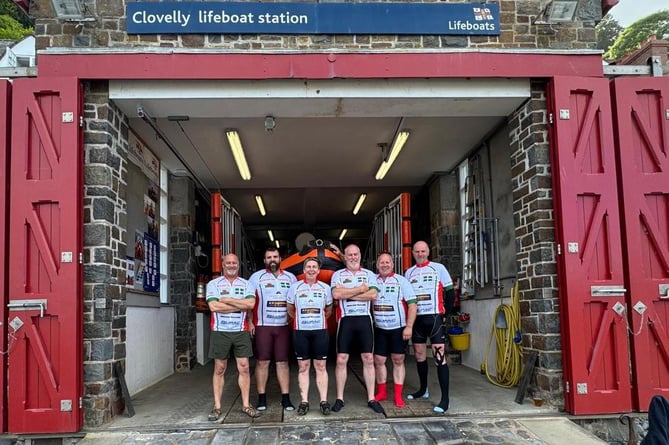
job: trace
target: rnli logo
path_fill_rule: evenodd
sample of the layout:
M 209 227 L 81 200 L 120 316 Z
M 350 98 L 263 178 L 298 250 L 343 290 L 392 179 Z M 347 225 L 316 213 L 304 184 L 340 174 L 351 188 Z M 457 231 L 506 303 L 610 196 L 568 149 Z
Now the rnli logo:
M 494 19 L 490 9 L 488 8 L 482 8 L 476 7 L 474 9 L 473 7 L 474 16 L 475 21 L 492 20 Z

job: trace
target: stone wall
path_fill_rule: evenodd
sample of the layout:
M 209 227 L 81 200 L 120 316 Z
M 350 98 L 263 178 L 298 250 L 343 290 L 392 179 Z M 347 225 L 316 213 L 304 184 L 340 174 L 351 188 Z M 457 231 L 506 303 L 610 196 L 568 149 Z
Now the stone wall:
M 36 46 L 38 50 L 49 48 L 106 48 L 129 49 L 145 47 L 178 48 L 201 48 L 231 51 L 269 51 L 285 49 L 314 51 L 336 49 L 351 51 L 390 50 L 425 50 L 466 48 L 489 49 L 591 49 L 596 48 L 595 23 L 602 18 L 601 0 L 580 0 L 574 21 L 555 24 L 536 24 L 549 0 L 499 0 L 501 31 L 500 36 L 458 36 L 436 35 L 405 36 L 387 35 L 174 35 L 126 35 L 125 0 L 83 0 L 86 18 L 94 20 L 89 22 L 68 22 L 55 18 L 51 0 L 36 0 L 31 2 L 30 14 L 37 19 L 35 24 Z M 451 0 L 447 3 L 466 3 L 466 0 Z
M 127 119 L 109 100 L 107 82 L 86 82 L 84 117 L 85 126 L 84 145 L 85 154 L 84 167 L 84 307 L 83 311 L 84 345 L 84 396 L 83 403 L 85 425 L 92 426 L 103 424 L 124 410 L 118 382 L 114 377 L 112 369 L 114 362 L 119 361 L 124 365 L 126 354 L 126 292 L 125 288 L 126 266 L 125 262 L 126 244 L 126 176 L 128 124 Z
M 539 362 L 535 374 L 537 388 L 543 392 L 544 398 L 554 405 L 563 405 L 562 384 L 562 362 L 556 262 L 554 251 L 555 240 L 551 174 L 546 109 L 545 83 L 535 81 L 532 85 L 532 98 L 509 118 L 511 144 L 510 148 L 513 182 L 513 208 L 516 236 L 516 252 L 524 352 L 535 350 L 539 352 Z
M 170 240 L 169 246 L 170 256 L 170 303 L 176 307 L 176 330 L 175 334 L 176 350 L 175 362 L 177 372 L 188 372 L 196 362 L 195 298 L 196 288 L 196 270 L 193 240 L 193 235 L 195 228 L 195 189 L 193 181 L 186 177 L 170 176 L 169 186 Z

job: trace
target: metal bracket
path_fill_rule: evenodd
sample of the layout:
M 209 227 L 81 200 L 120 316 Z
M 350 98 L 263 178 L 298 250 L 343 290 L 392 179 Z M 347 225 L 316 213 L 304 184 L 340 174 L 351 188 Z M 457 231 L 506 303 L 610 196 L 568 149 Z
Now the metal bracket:
M 591 286 L 591 296 L 603 297 L 624 296 L 627 290 L 622 286 L 618 285 L 612 285 L 610 286 Z
M 622 303 L 618 301 L 613 305 L 612 310 L 618 314 L 620 316 L 622 316 L 623 315 L 625 311 L 625 307 Z
M 642 314 L 646 311 L 647 307 L 643 302 L 639 301 L 633 306 L 633 309 L 640 315 L 644 315 Z
M 658 285 L 659 297 L 661 299 L 669 299 L 669 284 L 660 284 Z
M 40 317 L 43 317 L 45 312 L 47 309 L 47 299 L 32 299 L 30 300 L 10 300 L 7 306 L 10 311 L 25 310 L 35 310 L 39 309 L 40 313 Z

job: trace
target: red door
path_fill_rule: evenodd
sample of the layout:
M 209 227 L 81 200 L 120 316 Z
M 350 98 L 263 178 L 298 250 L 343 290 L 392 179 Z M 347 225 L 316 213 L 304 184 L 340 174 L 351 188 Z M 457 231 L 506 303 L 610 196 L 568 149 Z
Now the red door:
M 8 210 L 9 158 L 9 143 L 11 87 L 9 81 L 0 79 L 0 209 L 0 246 L 7 246 L 8 234 Z M 0 351 L 6 351 L 7 343 L 7 327 L 6 306 L 8 302 L 8 263 L 9 249 L 0 248 L 0 323 Z M 5 354 L 0 354 L 0 432 L 7 432 L 6 385 L 6 365 Z
M 554 198 L 557 215 L 555 215 L 558 250 L 559 301 L 562 320 L 562 337 L 565 401 L 567 411 L 576 414 L 628 412 L 631 408 L 631 397 L 624 280 L 614 144 L 609 83 L 607 79 L 587 78 L 555 78 L 549 89 L 550 104 L 549 111 L 552 115 L 551 146 L 553 157 Z
M 83 227 L 82 208 L 82 144 L 80 122 L 82 112 L 80 87 L 77 78 L 18 79 L 13 82 L 10 181 L 9 299 L 8 308 L 8 430 L 13 433 L 68 432 L 78 431 L 82 425 L 81 404 L 82 388 L 82 267 L 80 260 Z
M 632 361 L 635 408 L 646 411 L 653 395 L 660 394 L 669 397 L 669 77 L 659 78 L 638 78 L 616 79 L 613 85 L 616 103 L 616 115 L 619 137 L 620 174 L 623 204 L 629 294 L 633 357 Z

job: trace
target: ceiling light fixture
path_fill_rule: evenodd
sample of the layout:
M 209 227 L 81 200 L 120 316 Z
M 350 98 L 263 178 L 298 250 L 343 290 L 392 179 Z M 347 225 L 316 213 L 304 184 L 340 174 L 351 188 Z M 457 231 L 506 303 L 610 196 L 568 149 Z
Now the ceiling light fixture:
M 352 210 L 353 215 L 357 215 L 361 208 L 367 196 L 367 194 L 363 193 L 361 193 L 354 207 L 353 212 Z
M 343 229 L 340 234 L 339 237 L 340 242 L 345 237 L 347 233 L 347 229 Z
M 280 245 L 279 240 L 275 240 L 275 244 L 278 250 L 280 247 Z
M 411 133 L 410 130 L 399 130 L 396 134 L 387 157 L 384 160 L 381 164 L 375 176 L 375 180 L 380 180 L 384 178 L 407 141 Z
M 261 195 L 255 195 L 255 198 L 258 209 L 261 216 L 265 216 L 266 214 L 265 206 L 264 205 Z
M 239 135 L 237 131 L 238 130 L 230 129 L 226 131 L 226 136 L 228 140 L 232 153 L 240 175 L 243 180 L 251 180 L 251 175 L 246 159 Z
M 276 241 L 275 240 L 272 230 L 268 230 L 267 232 L 270 240 L 272 242 Z

